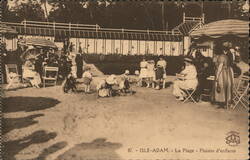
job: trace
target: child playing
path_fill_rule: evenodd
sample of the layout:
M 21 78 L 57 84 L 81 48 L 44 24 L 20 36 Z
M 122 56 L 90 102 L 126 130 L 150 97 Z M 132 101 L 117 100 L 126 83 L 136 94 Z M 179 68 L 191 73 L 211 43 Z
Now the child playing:
M 90 84 L 92 80 L 92 75 L 90 71 L 91 70 L 90 67 L 86 67 L 85 70 L 85 71 L 82 76 L 83 78 L 83 82 L 85 85 L 85 91 L 84 89 L 85 93 L 89 93 L 90 91 Z
M 119 89 L 121 92 L 122 93 L 129 93 L 130 91 L 129 76 L 128 77 L 129 73 L 129 70 L 126 70 L 124 74 L 122 75 L 122 79 L 120 83 L 119 84 Z
M 157 65 L 156 69 L 155 70 L 155 76 L 156 88 L 154 89 L 160 89 L 160 84 L 163 80 L 164 76 L 164 69 L 161 65 Z
M 73 90 L 71 91 L 76 92 L 77 88 L 76 90 L 76 82 L 75 78 L 74 78 L 72 73 L 69 73 L 69 74 L 66 79 L 63 83 L 62 85 L 63 89 L 64 94 L 65 93 L 68 93 L 69 90 Z
M 153 89 L 154 87 L 155 73 L 155 64 L 154 60 L 150 60 L 148 61 L 147 70 L 147 78 L 148 76 L 147 84 L 147 88 L 151 87 L 150 86 L 151 84 Z

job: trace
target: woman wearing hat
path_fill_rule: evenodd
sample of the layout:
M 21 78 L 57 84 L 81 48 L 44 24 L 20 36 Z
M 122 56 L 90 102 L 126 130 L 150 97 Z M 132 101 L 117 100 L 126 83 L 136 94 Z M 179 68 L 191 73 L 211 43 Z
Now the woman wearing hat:
M 215 76 L 215 81 L 212 94 L 212 100 L 213 102 L 217 102 L 222 105 L 220 106 L 218 107 L 220 108 L 224 108 L 224 106 L 229 107 L 230 104 L 232 100 L 234 77 L 233 68 L 232 70 L 230 59 L 227 55 L 226 52 L 228 52 L 228 49 L 226 48 L 220 48 L 218 51 L 218 56 L 214 58 L 216 67 Z
M 182 70 L 180 74 L 177 74 L 177 80 L 174 81 L 173 88 L 173 95 L 179 100 L 184 100 L 184 99 L 186 96 L 185 92 L 183 92 L 183 88 L 184 90 L 191 89 L 196 89 L 196 88 L 198 84 L 197 75 L 197 71 L 195 67 L 192 62 L 192 59 L 188 58 L 185 58 L 184 60 L 185 66 L 184 70 Z

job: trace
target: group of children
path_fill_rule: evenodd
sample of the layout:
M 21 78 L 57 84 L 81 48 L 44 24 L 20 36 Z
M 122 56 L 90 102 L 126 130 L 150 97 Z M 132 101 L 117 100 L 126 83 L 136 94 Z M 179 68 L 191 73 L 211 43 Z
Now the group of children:
M 126 70 L 125 73 L 119 76 L 113 75 L 113 74 L 109 76 L 104 79 L 100 80 L 96 87 L 98 97 L 108 97 L 116 95 L 124 95 L 130 93 L 132 93 L 132 90 L 130 90 L 129 74 L 129 70 Z M 72 73 L 71 72 L 63 83 L 62 86 L 64 93 L 68 93 L 70 90 L 74 92 L 76 92 L 77 91 L 76 82 L 77 84 L 76 79 Z M 90 93 L 90 85 L 93 79 L 92 73 L 91 72 L 91 68 L 87 66 L 84 67 L 84 72 L 82 76 L 82 80 L 83 80 L 82 84 L 84 85 L 84 92 L 86 93 Z
M 70 72 L 67 77 L 64 81 L 62 85 L 63 91 L 64 93 L 68 93 L 69 90 L 70 92 L 70 90 L 74 92 L 78 91 L 77 90 L 76 83 L 76 77 L 72 74 L 74 73 Z M 84 72 L 82 76 L 83 80 L 84 87 L 84 91 L 85 93 L 89 93 L 90 91 L 90 84 L 92 80 L 92 73 L 90 72 L 91 68 L 87 66 L 84 68 Z
M 146 61 L 145 57 L 140 63 L 139 83 L 139 86 L 143 86 L 143 83 L 146 83 L 146 87 L 148 88 L 151 87 L 156 89 L 160 89 L 163 83 L 162 88 L 165 88 L 166 70 L 167 63 L 166 62 L 163 58 L 164 57 L 160 57 L 158 63 L 157 61 L 156 65 L 154 60 L 150 60 Z M 137 71 L 136 71 L 137 73 L 139 72 Z

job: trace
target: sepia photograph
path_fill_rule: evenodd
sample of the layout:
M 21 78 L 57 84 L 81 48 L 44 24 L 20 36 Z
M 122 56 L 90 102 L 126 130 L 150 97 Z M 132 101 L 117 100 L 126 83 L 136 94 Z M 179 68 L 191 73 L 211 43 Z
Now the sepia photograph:
M 150 0 L 63 0 L 2 0 L 0 4 L 0 79 L 1 85 L 0 160 L 245 160 L 249 159 L 249 64 L 249 0 L 214 1 L 202 0 L 198 1 Z

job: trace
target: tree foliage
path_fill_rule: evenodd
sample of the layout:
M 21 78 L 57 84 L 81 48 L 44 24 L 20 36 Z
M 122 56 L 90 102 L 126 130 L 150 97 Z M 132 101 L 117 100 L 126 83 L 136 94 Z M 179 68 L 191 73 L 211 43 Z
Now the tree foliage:
M 143 29 L 163 30 L 163 23 L 164 21 L 170 30 L 171 29 L 182 22 L 182 18 L 184 11 L 188 17 L 200 17 L 204 12 L 206 23 L 213 21 L 224 19 L 233 18 L 248 20 L 249 14 L 243 11 L 242 6 L 246 3 L 243 1 L 192 1 L 190 2 L 186 1 L 169 1 L 165 2 L 161 1 L 66 1 L 68 0 L 63 1 L 55 0 L 51 1 L 45 0 L 26 0 L 26 3 L 21 3 L 11 8 L 7 6 L 6 1 L 1 1 L 2 7 L 4 9 L 3 13 L 4 21 L 12 21 L 19 22 L 25 19 L 28 20 L 44 21 L 48 20 L 57 22 L 89 24 L 97 24 L 102 27 L 111 28 L 120 28 Z M 48 3 L 52 9 L 48 12 L 46 3 Z M 164 10 L 161 10 L 163 6 Z M 165 17 L 163 22 L 163 17 Z

